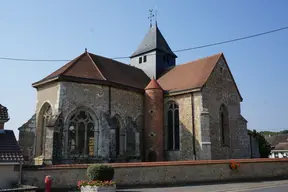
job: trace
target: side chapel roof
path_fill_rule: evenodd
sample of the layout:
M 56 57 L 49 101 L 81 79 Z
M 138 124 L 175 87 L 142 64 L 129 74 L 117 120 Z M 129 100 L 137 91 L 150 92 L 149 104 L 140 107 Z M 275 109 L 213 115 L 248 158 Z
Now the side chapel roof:
M 31 85 L 36 87 L 52 80 L 72 80 L 70 81 L 88 80 L 92 83 L 111 83 L 143 90 L 149 82 L 150 78 L 140 69 L 114 60 L 93 54 L 88 52 L 85 52 L 79 56 L 62 67 L 54 72 L 43 79 Z

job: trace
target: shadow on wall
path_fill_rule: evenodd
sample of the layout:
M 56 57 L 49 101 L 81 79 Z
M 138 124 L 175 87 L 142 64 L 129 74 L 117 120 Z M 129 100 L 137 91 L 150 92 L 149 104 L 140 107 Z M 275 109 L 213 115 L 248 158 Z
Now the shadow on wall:
M 165 160 L 169 161 L 188 160 L 197 160 L 205 158 L 210 158 L 208 157 L 212 155 L 210 154 L 205 154 L 205 151 L 203 151 L 202 147 L 197 139 L 197 138 L 194 137 L 193 132 L 196 133 L 196 131 L 193 131 L 193 127 L 191 130 L 186 127 L 181 121 L 179 126 L 180 136 L 180 148 L 179 150 L 175 149 L 176 150 L 166 150 L 165 152 Z M 167 143 L 169 142 L 166 142 L 166 149 L 167 149 Z M 164 141 L 167 141 L 166 137 Z

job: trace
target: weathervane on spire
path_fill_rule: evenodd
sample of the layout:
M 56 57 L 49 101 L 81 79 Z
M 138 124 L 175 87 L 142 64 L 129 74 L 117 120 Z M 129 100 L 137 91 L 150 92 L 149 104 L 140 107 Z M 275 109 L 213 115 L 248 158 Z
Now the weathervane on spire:
M 155 24 L 157 27 L 157 8 L 155 11 Z
M 152 20 L 155 15 L 153 13 L 153 9 L 151 9 L 149 10 L 150 14 L 148 18 L 150 21 L 150 29 L 152 26 Z

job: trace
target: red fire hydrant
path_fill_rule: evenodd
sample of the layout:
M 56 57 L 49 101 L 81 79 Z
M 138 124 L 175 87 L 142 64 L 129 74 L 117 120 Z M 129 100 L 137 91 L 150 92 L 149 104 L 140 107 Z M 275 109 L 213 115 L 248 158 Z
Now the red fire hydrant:
M 45 192 L 51 192 L 52 179 L 51 176 L 49 176 L 49 175 L 45 177 Z

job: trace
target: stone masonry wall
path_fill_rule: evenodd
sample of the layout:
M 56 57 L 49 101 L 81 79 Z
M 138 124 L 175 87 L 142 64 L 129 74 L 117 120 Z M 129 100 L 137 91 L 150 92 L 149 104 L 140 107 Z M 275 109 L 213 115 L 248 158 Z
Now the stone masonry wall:
M 174 161 L 175 160 L 190 160 L 194 159 L 193 148 L 193 131 L 192 110 L 191 93 L 187 94 L 165 97 L 164 100 L 165 105 L 164 108 L 164 116 L 165 130 L 167 133 L 167 114 L 169 102 L 174 101 L 178 104 L 179 108 L 180 133 L 180 151 L 166 151 L 166 159 Z M 200 148 L 199 142 L 201 142 L 201 133 L 199 124 L 196 119 L 195 124 L 195 133 L 196 137 L 195 144 L 196 154 L 199 160 Z M 199 117 L 201 108 L 201 94 L 194 93 L 193 101 L 194 105 L 194 113 L 195 117 Z M 167 138 L 165 136 L 165 146 L 167 142 Z
M 132 187 L 136 185 L 169 185 L 173 184 L 177 185 L 182 184 L 195 184 L 198 182 L 215 182 L 252 180 L 280 178 L 287 178 L 288 172 L 287 159 L 241 159 L 235 161 L 240 163 L 239 170 L 232 170 L 229 168 L 230 160 L 194 161 L 163 162 L 147 163 L 131 163 L 111 164 L 115 169 L 114 179 L 118 187 Z M 77 182 L 80 180 L 86 180 L 86 173 L 87 165 L 68 165 L 56 166 L 40 168 L 23 168 L 23 174 L 22 176 L 23 184 L 33 185 L 44 189 L 44 179 L 46 175 L 52 176 L 53 181 L 52 188 L 76 188 Z
M 121 119 L 121 125 L 125 127 L 125 131 L 128 132 L 129 131 L 127 127 L 131 124 L 130 119 L 136 121 L 138 117 L 142 114 L 143 106 L 143 93 L 142 95 L 135 92 L 123 90 L 115 88 L 111 88 L 110 93 L 109 92 L 109 86 L 95 85 L 82 84 L 67 82 L 63 82 L 61 84 L 60 99 L 59 97 L 60 108 L 65 122 L 67 127 L 67 118 L 73 111 L 79 107 L 85 107 L 91 110 L 97 118 L 100 130 L 99 140 L 99 156 L 105 159 L 109 159 L 110 141 L 115 139 L 111 137 L 111 133 L 109 121 L 108 119 L 111 112 L 111 117 L 118 115 Z M 109 94 L 111 99 L 111 103 L 109 106 Z
M 242 118 L 240 110 L 240 103 L 241 101 L 239 96 L 235 85 L 230 74 L 226 63 L 224 59 L 220 59 L 213 71 L 202 91 L 203 103 L 203 108 L 207 109 L 210 115 L 210 128 L 212 159 L 244 158 L 249 158 L 249 140 L 247 134 L 246 122 Z M 229 118 L 230 147 L 222 147 L 220 139 L 220 131 L 219 110 L 222 103 L 228 108 Z
M 34 154 L 35 139 L 36 123 L 36 114 L 34 114 L 28 121 L 19 128 L 18 127 L 19 133 L 19 140 L 18 142 L 21 150 L 22 150 L 25 162 L 25 164 L 33 164 Z
M 139 93 L 121 89 L 115 88 L 111 88 L 111 117 L 117 116 L 120 121 L 120 128 L 123 132 L 119 134 L 124 134 L 125 141 L 122 142 L 123 146 L 123 150 L 126 151 L 118 160 L 122 161 L 128 158 L 132 161 L 139 161 L 143 158 L 142 155 L 143 151 L 142 150 L 142 137 L 144 126 L 144 119 L 143 115 L 144 105 L 144 93 Z M 112 129 L 109 136 L 112 137 L 111 142 L 112 143 L 116 140 L 112 138 L 116 132 Z M 115 144 L 111 146 L 112 152 L 115 152 Z
M 35 155 L 38 156 L 43 154 L 44 152 L 40 150 L 42 142 L 42 123 L 41 118 L 43 117 L 39 118 L 39 117 L 43 115 L 45 109 L 49 104 L 51 107 L 53 115 L 54 114 L 58 113 L 59 104 L 59 100 L 60 84 L 58 83 L 51 83 L 53 84 L 49 84 L 44 87 L 38 88 L 37 91 L 36 111 L 36 137 L 35 144 L 36 142 L 35 151 Z

